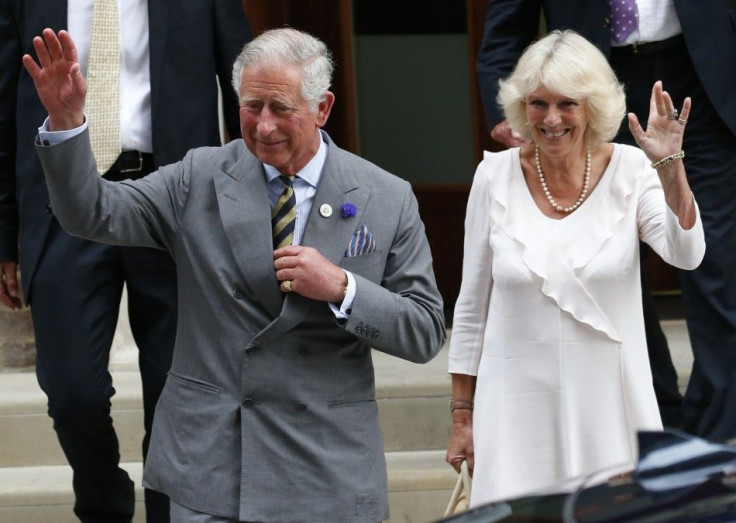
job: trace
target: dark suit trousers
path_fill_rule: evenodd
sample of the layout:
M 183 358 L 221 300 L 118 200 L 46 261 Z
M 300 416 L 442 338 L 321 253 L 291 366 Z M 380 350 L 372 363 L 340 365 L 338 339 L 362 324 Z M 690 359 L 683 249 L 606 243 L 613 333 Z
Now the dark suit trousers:
M 115 393 L 108 368 L 109 354 L 116 326 L 123 283 L 127 283 L 129 316 L 133 336 L 139 349 L 139 365 L 142 378 L 145 434 L 143 445 L 144 457 L 147 450 L 154 410 L 170 367 L 176 328 L 176 266 L 167 252 L 143 248 L 124 248 L 99 244 L 69 236 L 54 219 L 32 282 L 32 311 L 37 347 L 37 378 L 48 399 L 48 411 L 63 450 L 74 472 L 75 513 L 84 522 L 130 522 L 134 511 L 134 487 L 127 473 L 119 467 L 119 445 L 110 414 L 110 399 Z M 161 494 L 146 491 L 148 523 L 168 521 L 168 499 Z
M 695 271 L 681 271 L 682 295 L 694 358 L 694 364 L 682 408 L 684 426 L 687 431 L 700 436 L 718 440 L 736 437 L 736 139 L 714 110 L 698 78 L 685 46 L 684 44 L 647 56 L 612 54 L 611 61 L 620 79 L 626 83 L 629 108 L 636 113 L 642 123 L 646 122 L 652 83 L 662 79 L 665 90 L 672 96 L 675 107 L 680 108 L 686 96 L 692 97 L 692 109 L 684 137 L 685 163 L 688 179 L 698 204 L 705 229 L 706 251 L 702 264 Z M 732 63 L 723 67 L 735 67 Z

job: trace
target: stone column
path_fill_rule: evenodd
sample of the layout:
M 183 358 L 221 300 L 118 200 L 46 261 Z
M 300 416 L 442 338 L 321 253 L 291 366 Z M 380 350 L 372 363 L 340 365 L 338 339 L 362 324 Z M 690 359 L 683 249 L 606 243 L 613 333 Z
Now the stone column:
M 20 310 L 12 311 L 0 305 L 0 371 L 34 370 L 36 358 L 36 348 L 30 309 L 24 308 Z
M 0 304 L 0 371 L 14 371 L 23 370 L 30 371 L 34 370 L 36 359 L 36 353 L 35 338 L 31 313 L 29 308 L 24 307 L 19 310 L 11 310 Z M 19 268 L 18 271 L 18 287 L 22 290 L 22 283 Z M 24 303 L 24 299 L 21 294 L 21 302 Z

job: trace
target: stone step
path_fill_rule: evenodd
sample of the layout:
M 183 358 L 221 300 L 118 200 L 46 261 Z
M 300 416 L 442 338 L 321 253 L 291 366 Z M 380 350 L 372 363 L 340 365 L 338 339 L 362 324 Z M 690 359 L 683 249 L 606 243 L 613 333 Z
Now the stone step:
M 449 417 L 447 406 L 450 390 L 450 379 L 446 372 L 447 347 L 429 364 L 417 365 L 375 352 L 377 396 L 386 445 L 392 522 L 431 522 L 442 515 L 456 477 L 453 471 L 444 462 L 444 450 L 449 434 Z M 62 455 L 46 413 L 46 399 L 37 386 L 33 373 L 0 373 L 0 521 L 5 523 L 66 522 L 76 521 L 72 514 L 71 472 Z M 141 500 L 139 450 L 141 434 L 140 382 L 133 361 L 122 359 L 112 364 L 116 395 L 113 399 L 113 415 L 120 437 L 124 465 L 138 486 L 138 495 Z M 692 362 L 686 328 L 682 320 L 663 321 L 682 388 L 686 384 Z M 142 500 L 138 502 L 136 523 L 143 522 Z
M 388 452 L 386 456 L 388 470 L 391 522 L 413 523 L 433 521 L 442 516 L 456 479 L 456 474 L 444 461 L 444 451 Z M 73 514 L 72 471 L 67 465 L 52 466 L 14 467 L 0 468 L 0 520 L 4 523 L 78 523 Z M 144 523 L 143 490 L 141 486 L 142 465 L 138 462 L 122 463 L 136 485 L 136 505 L 134 523 Z
M 445 448 L 449 436 L 450 418 L 447 409 L 450 391 L 450 379 L 446 371 L 446 348 L 432 361 L 422 366 L 377 352 L 373 355 L 376 373 L 377 399 L 386 452 Z M 0 467 L 21 467 L 65 464 L 66 460 L 59 446 L 47 411 L 46 398 L 38 386 L 34 373 L 26 372 L 0 373 Z M 133 462 L 140 459 L 140 447 L 143 431 L 140 375 L 128 365 L 119 363 L 112 373 L 116 394 L 113 398 L 113 421 L 120 443 L 122 461 Z
M 435 449 L 444 449 L 449 436 L 450 422 L 447 407 L 450 391 L 450 378 L 446 371 L 447 344 L 438 356 L 427 364 L 419 365 L 374 351 L 377 396 L 386 452 Z M 51 422 L 46 413 L 46 398 L 39 388 L 32 372 L 0 373 L 0 467 L 17 467 L 43 465 L 61 465 L 66 463 L 53 431 Z M 140 459 L 140 443 L 142 436 L 142 415 L 140 378 L 134 362 L 118 359 L 112 367 L 113 381 L 117 392 L 113 400 L 113 418 L 120 441 L 122 460 L 132 462 Z M 684 320 L 668 320 L 661 322 L 667 335 L 683 391 L 689 376 L 692 359 Z

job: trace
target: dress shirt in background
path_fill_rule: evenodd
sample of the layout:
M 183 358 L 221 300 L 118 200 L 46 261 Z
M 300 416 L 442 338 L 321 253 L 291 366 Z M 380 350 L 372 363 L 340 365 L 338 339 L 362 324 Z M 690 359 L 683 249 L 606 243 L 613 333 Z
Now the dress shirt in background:
M 121 147 L 123 151 L 131 150 L 149 153 L 153 152 L 151 128 L 151 104 L 148 2 L 144 0 L 118 0 L 118 11 L 120 19 L 120 85 L 120 125 Z M 76 44 L 79 63 L 86 77 L 89 54 L 92 18 L 94 0 L 68 0 L 67 10 L 68 30 Z
M 643 43 L 663 40 L 681 34 L 682 30 L 675 10 L 673 0 L 637 0 L 636 2 L 638 9 L 638 28 L 633 31 L 622 43 L 616 43 L 612 37 L 611 42 L 613 47 L 629 45 L 636 43 Z

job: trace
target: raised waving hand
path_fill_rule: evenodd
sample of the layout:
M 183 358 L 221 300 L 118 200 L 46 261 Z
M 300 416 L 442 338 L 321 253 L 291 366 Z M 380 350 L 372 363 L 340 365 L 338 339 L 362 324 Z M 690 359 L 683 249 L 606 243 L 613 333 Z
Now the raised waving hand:
M 38 63 L 27 53 L 22 59 L 24 66 L 33 80 L 37 93 L 49 116 L 49 130 L 54 131 L 71 129 L 80 126 L 84 120 L 83 110 L 87 89 L 86 83 L 79 66 L 75 44 L 67 31 L 62 30 L 57 34 L 52 30 L 47 28 L 38 36 L 33 39 L 33 45 L 38 59 Z

